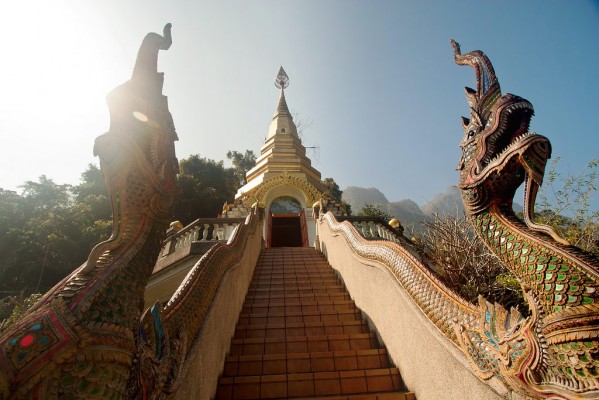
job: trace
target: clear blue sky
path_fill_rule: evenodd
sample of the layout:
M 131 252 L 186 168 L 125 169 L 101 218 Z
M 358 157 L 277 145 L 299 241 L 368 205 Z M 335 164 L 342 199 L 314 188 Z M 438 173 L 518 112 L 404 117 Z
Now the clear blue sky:
M 228 150 L 260 150 L 279 97 L 272 81 L 281 64 L 291 78 L 286 98 L 291 109 L 313 125 L 303 133 L 305 146 L 318 145 L 318 153 L 310 153 L 314 166 L 326 177 L 332 177 L 342 186 L 378 187 L 390 200 L 410 198 L 421 204 L 457 182 L 458 144 L 462 136 L 460 115 L 469 115 L 462 87 L 475 85 L 473 70 L 454 64 L 449 40 L 454 37 L 465 51 L 480 49 L 487 53 L 494 65 L 503 91 L 519 95 L 533 102 L 536 113 L 530 129 L 549 137 L 566 173 L 577 173 L 589 160 L 599 157 L 597 118 L 599 114 L 599 3 L 588 1 L 238 1 L 76 0 L 4 2 L 0 7 L 0 21 L 4 29 L 0 106 L 0 187 L 11 189 L 44 173 L 59 183 L 76 183 L 88 163 L 96 162 L 92 154 L 93 139 L 107 130 L 109 121 L 104 99 L 107 92 L 129 78 L 140 41 L 148 31 L 161 32 L 165 22 L 173 23 L 173 46 L 160 54 L 159 69 L 165 72 L 165 89 L 180 139 L 177 149 L 179 159 L 197 153 L 220 161 Z

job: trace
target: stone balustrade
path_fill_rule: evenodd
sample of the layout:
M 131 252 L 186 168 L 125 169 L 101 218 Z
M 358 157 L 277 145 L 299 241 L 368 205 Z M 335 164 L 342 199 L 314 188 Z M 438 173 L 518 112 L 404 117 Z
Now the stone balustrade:
M 245 218 L 204 218 L 196 220 L 179 231 L 167 237 L 163 243 L 160 257 L 164 257 L 182 248 L 191 246 L 192 243 L 201 241 L 206 242 L 210 242 L 227 241 L 231 236 L 234 230 L 237 226 L 245 221 Z
M 403 236 L 402 231 L 393 228 L 385 221 L 379 217 L 359 216 L 335 216 L 339 222 L 346 221 L 350 222 L 365 239 L 372 240 L 387 240 L 396 243 L 404 244 L 408 239 Z
M 455 324 L 470 327 L 478 323 L 479 312 L 475 305 L 466 302 L 445 286 L 406 246 L 385 240 L 375 219 L 367 217 L 342 218 L 329 213 L 320 216 L 317 224 L 318 246 L 331 265 L 337 272 L 355 303 L 375 326 L 394 364 L 400 369 L 405 385 L 416 394 L 416 398 L 441 400 L 460 399 L 478 400 L 521 399 L 496 378 L 482 382 L 475 376 L 465 354 L 460 351 L 457 345 L 458 341 L 454 328 Z M 409 241 L 397 232 L 397 241 Z M 440 373 L 435 373 L 434 379 L 430 379 L 431 371 Z M 340 224 L 339 219 L 348 221 Z

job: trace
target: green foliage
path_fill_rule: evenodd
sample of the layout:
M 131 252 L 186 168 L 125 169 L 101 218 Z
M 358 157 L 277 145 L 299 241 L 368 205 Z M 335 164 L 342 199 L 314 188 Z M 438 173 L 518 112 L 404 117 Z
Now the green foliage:
M 185 226 L 200 217 L 216 217 L 222 209 L 224 203 L 233 199 L 240 184 L 234 168 L 225 168 L 222 161 L 216 161 L 195 155 L 191 156 L 180 161 L 180 173 L 178 178 L 179 192 L 174 209 L 174 219 L 181 221 Z
M 333 178 L 326 178 L 320 182 L 324 186 L 325 190 L 323 197 L 325 201 L 329 201 L 340 204 L 340 209 L 347 215 L 351 215 L 352 212 L 350 204 L 342 200 L 342 196 L 343 192 Z
M 18 321 L 22 317 L 25 312 L 41 299 L 42 295 L 41 293 L 34 293 L 27 297 L 23 294 L 25 293 L 21 292 L 15 296 L 8 296 L 0 300 L 0 334 Z
M 246 177 L 246 173 L 255 166 L 256 161 L 256 157 L 255 153 L 251 150 L 246 150 L 245 154 L 235 151 L 228 151 L 226 155 L 228 159 L 232 161 L 234 173 L 238 180 L 241 186 L 247 183 Z
M 79 186 L 60 185 L 43 175 L 36 182 L 28 181 L 22 187 L 24 192 L 20 195 L 12 191 L 0 190 L 0 294 L 13 293 L 23 290 L 26 294 L 47 290 L 84 261 L 92 247 L 99 241 L 108 237 L 111 226 L 111 213 L 110 204 L 105 189 L 98 189 L 104 184 L 97 168 L 91 164 L 82 175 L 82 180 Z
M 431 267 L 447 285 L 467 300 L 476 304 L 478 296 L 482 295 L 491 302 L 497 302 L 508 309 L 513 306 L 517 306 L 524 315 L 528 312 L 519 284 L 516 278 L 484 244 L 481 238 L 474 234 L 471 224 L 466 216 L 448 216 L 440 217 L 436 214 L 434 221 L 424 223 L 428 229 L 425 233 L 419 245 L 428 258 L 432 262 Z
M 598 179 L 599 175 L 599 159 L 592 160 L 587 165 L 585 169 L 576 175 L 563 175 L 556 170 L 561 159 L 557 158 L 551 161 L 550 167 L 538 197 L 538 207 L 541 211 L 537 214 L 535 220 L 540 223 L 550 225 L 572 244 L 599 256 L 599 211 L 591 208 L 591 202 L 599 187 Z
M 333 178 L 326 178 L 321 181 L 326 190 L 325 194 L 325 198 L 331 199 L 337 202 L 342 202 L 342 196 L 343 192 Z
M 82 173 L 80 183 L 75 186 L 57 184 L 43 174 L 37 182 L 29 181 L 22 184 L 22 195 L 14 191 L 0 189 L 0 297 L 20 292 L 27 294 L 46 291 L 84 262 L 93 246 L 108 237 L 112 228 L 111 205 L 102 174 L 99 168 L 92 164 Z M 173 217 L 187 224 L 200 217 L 216 216 L 220 211 L 224 202 L 232 200 L 239 186 L 240 171 L 256 161 L 252 151 L 243 153 L 229 152 L 234 162 L 234 168 L 224 168 L 223 163 L 193 155 L 180 161 L 179 194 Z
M 376 205 L 365 203 L 364 207 L 358 212 L 358 216 L 378 217 L 382 219 L 388 223 L 393 217 L 393 216 L 384 211 L 381 205 L 377 204 Z

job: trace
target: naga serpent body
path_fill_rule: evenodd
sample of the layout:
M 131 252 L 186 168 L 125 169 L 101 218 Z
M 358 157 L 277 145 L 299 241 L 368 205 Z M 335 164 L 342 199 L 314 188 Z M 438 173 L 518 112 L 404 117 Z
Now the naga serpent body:
M 517 391 L 536 398 L 597 398 L 599 394 L 599 260 L 591 254 L 569 244 L 549 227 L 533 222 L 535 197 L 542 182 L 546 163 L 551 154 L 549 139 L 527 131 L 534 107 L 526 100 L 510 94 L 503 95 L 489 59 L 480 50 L 462 54 L 458 44 L 452 40 L 456 64 L 473 66 L 476 74 L 477 90 L 466 88 L 466 95 L 471 112 L 470 118 L 463 118 L 464 136 L 460 144 L 462 156 L 457 168 L 460 174 L 460 187 L 466 211 L 478 235 L 520 281 L 532 315 L 525 319 L 515 314 L 481 301 L 481 321 L 479 329 L 459 327 L 461 344 L 471 356 L 474 365 L 482 377 L 498 375 Z M 517 218 L 512 209 L 514 194 L 524 182 L 524 222 Z
M 169 49 L 171 42 L 169 23 L 164 30 L 164 36 L 153 33 L 148 34 L 142 43 L 132 79 L 112 91 L 108 96 L 111 121 L 110 130 L 96 139 L 94 153 L 100 157 L 101 168 L 110 194 L 113 213 L 113 229 L 111 237 L 94 248 L 86 262 L 53 288 L 12 327 L 0 339 L 0 399 L 37 399 L 61 397 L 87 399 L 122 398 L 139 386 L 138 375 L 140 354 L 147 345 L 148 337 L 140 324 L 145 286 L 153 270 L 171 214 L 175 198 L 178 167 L 174 146 L 177 137 L 166 97 L 162 95 L 163 74 L 156 71 L 156 58 L 160 49 Z

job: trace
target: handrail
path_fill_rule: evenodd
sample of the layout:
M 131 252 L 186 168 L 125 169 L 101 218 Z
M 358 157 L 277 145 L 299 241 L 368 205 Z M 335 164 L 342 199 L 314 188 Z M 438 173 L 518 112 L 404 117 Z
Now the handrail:
M 407 249 L 400 244 L 386 240 L 374 241 L 366 239 L 362 235 L 351 222 L 352 218 L 340 222 L 329 212 L 320 218 L 319 231 L 324 228 L 324 224 L 336 235 L 342 235 L 349 245 L 353 253 L 359 257 L 375 260 L 385 266 L 410 295 L 417 305 L 433 324 L 459 347 L 459 342 L 454 329 L 454 323 L 458 322 L 464 326 L 472 326 L 477 323 L 478 311 L 476 306 L 466 301 L 452 290 L 429 270 L 412 251 Z
M 202 257 L 190 271 L 164 308 L 165 324 L 175 332 L 180 326 L 185 326 L 187 331 L 193 334 L 197 332 L 212 301 L 222 277 L 228 268 L 239 262 L 243 256 L 246 245 L 250 237 L 260 236 L 260 219 L 256 214 L 251 214 L 245 219 L 245 223 L 238 225 L 227 243 L 217 243 L 206 253 Z
M 362 216 L 334 216 L 338 222 L 347 221 L 353 225 L 357 232 L 361 234 L 364 239 L 369 240 L 387 240 L 398 244 L 402 246 L 421 262 L 428 265 L 430 263 L 427 259 L 423 252 L 418 249 L 410 239 L 403 235 L 403 228 L 397 229 L 390 226 L 385 220 L 380 217 Z
M 194 221 L 179 231 L 167 237 L 163 242 L 161 251 L 159 257 L 164 257 L 183 247 L 190 246 L 192 242 L 199 241 L 223 241 L 228 239 L 228 234 L 238 225 L 244 223 L 245 218 L 201 218 Z
M 362 218 L 353 218 L 340 222 L 330 212 L 320 216 L 317 222 L 318 245 L 347 287 L 355 302 L 370 319 L 387 347 L 390 357 L 400 370 L 407 386 L 420 398 L 450 399 L 459 398 L 471 400 L 481 398 L 497 399 L 506 398 L 511 390 L 500 377 L 490 376 L 483 379 L 477 375 L 469 357 L 470 350 L 462 346 L 463 329 L 471 330 L 479 326 L 481 319 L 485 315 L 481 308 L 463 299 L 443 282 L 403 244 L 387 240 L 366 239 L 353 223 Z M 422 381 L 422 376 L 429 373 L 433 364 L 445 372 L 433 382 Z M 420 357 L 423 351 L 427 352 L 428 357 Z M 448 387 L 453 380 L 457 381 L 453 387 Z

